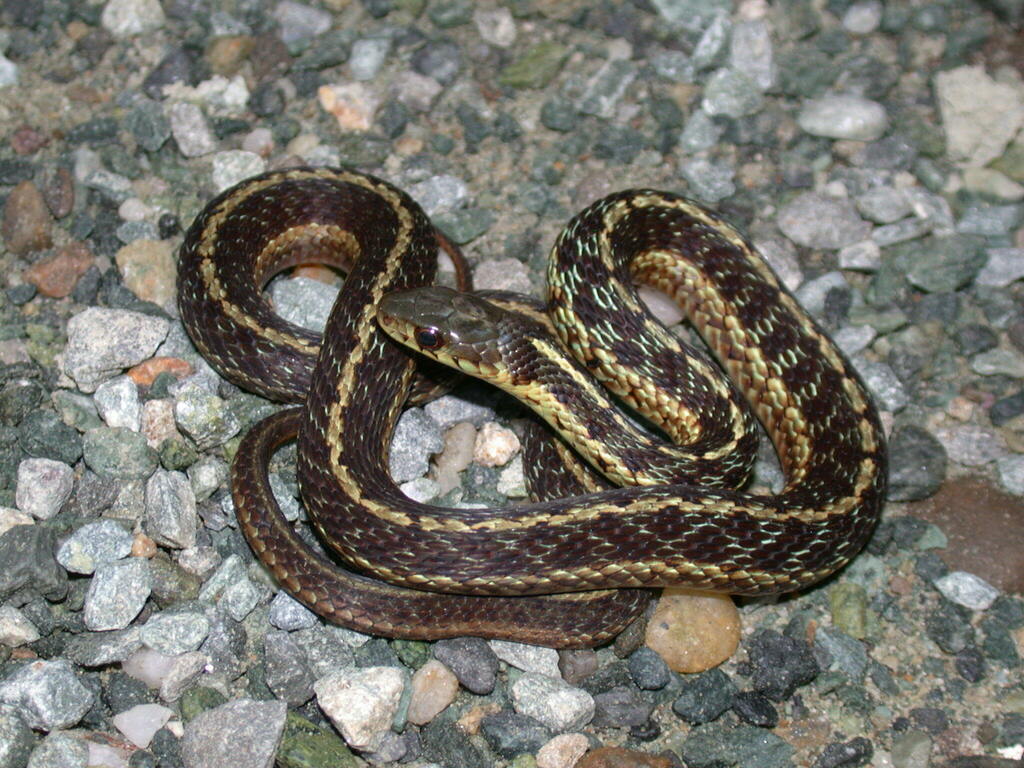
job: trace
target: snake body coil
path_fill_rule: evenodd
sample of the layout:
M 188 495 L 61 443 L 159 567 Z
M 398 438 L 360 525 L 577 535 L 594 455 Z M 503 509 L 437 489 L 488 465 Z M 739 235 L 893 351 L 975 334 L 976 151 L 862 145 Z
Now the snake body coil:
M 303 412 L 286 411 L 257 426 L 241 444 L 233 469 L 233 494 L 244 534 L 287 591 L 329 619 L 366 631 L 404 637 L 489 636 L 562 646 L 599 644 L 617 631 L 643 606 L 643 591 L 607 589 L 683 585 L 746 594 L 778 593 L 806 587 L 842 566 L 861 548 L 878 518 L 885 491 L 885 447 L 877 412 L 848 362 L 737 232 L 693 201 L 649 190 L 618 193 L 590 206 L 567 226 L 551 254 L 549 310 L 566 347 L 624 400 L 674 437 L 701 444 L 702 455 L 720 455 L 726 466 L 749 445 L 748 430 L 734 413 L 733 398 L 701 356 L 686 349 L 648 317 L 632 289 L 632 279 L 650 282 L 676 298 L 771 436 L 788 481 L 779 495 L 761 495 L 686 483 L 625 488 L 517 507 L 482 510 L 433 507 L 411 501 L 390 481 L 386 449 L 412 377 L 413 358 L 384 335 L 377 323 L 377 306 L 388 293 L 426 285 L 433 279 L 435 234 L 427 218 L 405 194 L 374 178 L 347 171 L 299 169 L 256 177 L 221 195 L 200 215 L 185 238 L 179 270 L 179 302 L 183 321 L 203 355 L 231 380 L 274 398 L 300 402 L 309 385 Z M 355 262 L 331 315 L 323 341 L 278 319 L 258 294 L 268 279 L 286 266 L 307 261 L 337 261 Z M 323 540 L 359 574 L 340 568 L 316 553 L 285 523 L 267 489 L 265 464 L 273 447 L 299 431 L 299 481 L 311 522 Z M 732 416 L 726 427 L 704 427 L 694 412 L 705 406 Z M 583 417 L 579 430 L 601 457 L 601 432 Z M 676 392 L 704 380 L 695 399 Z M 548 406 L 562 396 L 536 395 Z M 633 384 L 646 371 L 655 383 Z

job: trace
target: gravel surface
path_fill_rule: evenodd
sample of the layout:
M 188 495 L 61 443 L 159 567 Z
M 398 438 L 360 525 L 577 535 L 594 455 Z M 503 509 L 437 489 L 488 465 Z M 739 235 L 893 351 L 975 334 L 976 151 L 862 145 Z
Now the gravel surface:
M 241 768 L 381 765 L 543 768 L 618 766 L 862 766 L 985 768 L 1019 764 L 1024 750 L 1024 97 L 1024 1 L 729 0 L 518 0 L 475 4 L 467 0 L 13 0 L 0 5 L 0 708 L 0 768 Z M 742 601 L 722 664 L 694 672 L 646 647 L 641 627 L 598 651 L 565 653 L 469 638 L 431 644 L 374 638 L 325 624 L 273 585 L 239 535 L 227 487 L 228 465 L 246 428 L 278 407 L 222 381 L 191 347 L 174 306 L 176 253 L 184 229 L 213 194 L 256 172 L 299 164 L 348 165 L 385 177 L 409 191 L 471 259 L 477 287 L 542 293 L 547 249 L 571 215 L 610 191 L 645 186 L 681 192 L 714 206 L 752 238 L 786 282 L 847 352 L 875 395 L 891 438 L 892 488 L 884 519 L 864 553 L 846 571 L 797 597 Z M 474 384 L 403 417 L 390 466 L 410 496 L 440 503 L 490 504 L 523 494 L 515 406 Z M 323 322 L 333 291 L 316 271 L 275 281 L 268 291 L 280 313 L 312 327 Z M 303 521 L 292 448 L 273 460 L 272 482 L 290 520 Z M 756 481 L 780 481 L 766 459 Z

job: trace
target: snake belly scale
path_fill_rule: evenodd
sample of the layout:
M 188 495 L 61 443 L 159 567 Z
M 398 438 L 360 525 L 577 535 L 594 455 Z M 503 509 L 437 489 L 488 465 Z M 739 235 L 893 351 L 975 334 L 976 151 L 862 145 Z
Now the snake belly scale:
M 231 380 L 270 397 L 306 404 L 258 424 L 242 442 L 233 469 L 233 493 L 243 531 L 257 554 L 290 593 L 332 621 L 379 634 L 427 639 L 455 635 L 502 637 L 557 646 L 592 645 L 608 639 L 641 610 L 645 587 L 680 585 L 744 594 L 780 593 L 811 585 L 842 566 L 863 546 L 880 513 L 886 486 L 885 444 L 878 416 L 862 383 L 842 354 L 781 285 L 762 259 L 733 228 L 687 198 L 645 190 L 617 193 L 590 206 L 569 224 L 556 243 L 549 272 L 549 310 L 564 344 L 619 397 L 638 409 L 666 401 L 657 389 L 624 390 L 623 367 L 645 368 L 668 358 L 656 348 L 642 361 L 623 337 L 666 339 L 635 298 L 634 279 L 648 282 L 675 297 L 768 432 L 787 476 L 786 487 L 774 496 L 683 482 L 616 489 L 515 507 L 471 510 L 422 505 L 405 497 L 387 474 L 387 449 L 415 364 L 377 325 L 376 308 L 385 295 L 432 282 L 436 249 L 433 228 L 415 203 L 385 182 L 350 171 L 297 169 L 258 176 L 222 194 L 201 214 L 186 236 L 179 268 L 179 302 L 183 321 L 203 355 Z M 336 250 L 355 261 L 321 342 L 275 317 L 258 292 L 283 267 L 311 260 L 332 262 Z M 298 430 L 299 482 L 313 528 L 349 567 L 344 569 L 318 554 L 285 523 L 267 489 L 265 465 L 271 451 Z M 730 425 L 724 442 L 745 443 L 745 430 Z M 678 431 L 699 440 L 703 429 L 694 422 Z M 671 433 L 656 405 L 647 417 Z M 691 365 L 699 372 L 706 362 L 698 354 Z

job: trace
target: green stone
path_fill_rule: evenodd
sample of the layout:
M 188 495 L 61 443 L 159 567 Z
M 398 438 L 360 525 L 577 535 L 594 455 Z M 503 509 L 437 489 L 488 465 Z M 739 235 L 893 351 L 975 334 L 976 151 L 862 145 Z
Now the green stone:
M 437 226 L 457 244 L 462 245 L 470 242 L 485 233 L 490 227 L 493 221 L 493 215 L 490 210 L 479 208 L 468 208 L 435 217 L 434 221 Z
M 422 666 L 430 659 L 431 653 L 429 644 L 421 641 L 415 641 L 396 639 L 391 642 L 394 651 L 403 664 L 412 669 L 417 669 Z
M 281 768 L 357 768 L 361 764 L 336 734 L 315 724 L 293 712 L 288 712 L 281 741 L 276 757 L 276 764 Z
M 442 29 L 453 28 L 467 24 L 472 20 L 473 4 L 465 0 L 452 0 L 447 2 L 432 4 L 428 11 L 428 16 L 433 24 Z
M 868 634 L 868 610 L 867 591 L 860 585 L 848 582 L 841 582 L 833 586 L 829 591 L 829 600 L 833 623 L 838 628 L 848 635 L 858 640 L 863 640 Z
M 223 694 L 212 688 L 203 686 L 196 686 L 186 690 L 179 701 L 179 705 L 182 718 L 186 723 L 203 712 L 213 709 L 227 702 Z
M 569 49 L 560 43 L 550 41 L 535 44 L 519 59 L 506 66 L 499 76 L 499 83 L 512 88 L 545 88 L 551 81 L 561 68 L 569 54 Z
M 1009 145 L 1002 155 L 991 164 L 991 167 L 1003 173 L 1014 180 L 1020 182 L 1024 182 L 1024 138 L 1019 138 Z
M 186 439 L 180 436 L 174 436 L 164 439 L 159 448 L 160 463 L 165 469 L 183 471 L 189 467 L 198 460 L 198 453 Z
M 92 429 L 83 436 L 83 454 L 86 464 L 98 475 L 107 479 L 122 480 L 145 479 L 149 477 L 158 465 L 158 454 L 148 444 L 144 435 L 126 428 L 104 428 Z

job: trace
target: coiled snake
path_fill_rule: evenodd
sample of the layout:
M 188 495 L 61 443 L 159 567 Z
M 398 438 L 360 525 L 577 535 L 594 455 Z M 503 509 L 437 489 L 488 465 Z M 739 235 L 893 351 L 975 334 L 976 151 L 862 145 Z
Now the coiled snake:
M 334 623 L 389 636 L 427 639 L 463 635 L 506 638 L 555 646 L 593 645 L 608 640 L 643 609 L 647 587 L 678 585 L 744 594 L 780 593 L 808 586 L 843 566 L 862 547 L 878 518 L 887 485 L 884 438 L 875 408 L 854 369 L 739 233 L 696 203 L 671 194 L 640 190 L 610 195 L 576 216 L 557 240 L 549 269 L 549 315 L 578 364 L 547 356 L 549 342 L 523 337 L 530 323 L 477 330 L 492 311 L 475 299 L 454 297 L 470 313 L 446 327 L 432 309 L 439 293 L 385 295 L 428 285 L 434 277 L 438 237 L 423 211 L 403 192 L 371 176 L 337 169 L 296 169 L 263 174 L 222 193 L 196 218 L 181 249 L 178 299 L 182 320 L 199 350 L 222 375 L 269 398 L 305 404 L 279 413 L 254 427 L 242 441 L 233 465 L 232 490 L 242 532 L 287 592 Z M 475 374 L 505 370 L 505 388 L 527 390 L 527 399 L 560 433 L 576 436 L 599 470 L 636 485 L 501 509 L 440 508 L 409 500 L 389 478 L 388 443 L 411 383 L 415 357 L 383 333 L 381 323 L 401 341 Z M 632 279 L 649 282 L 676 298 L 771 437 L 787 479 L 781 493 L 766 496 L 733 489 L 747 474 L 754 435 L 734 396 L 712 364 L 656 324 L 637 299 Z M 274 273 L 310 261 L 352 265 L 322 339 L 276 316 L 259 293 Z M 266 466 L 273 451 L 298 431 L 299 483 L 312 525 L 346 567 L 316 552 L 283 518 L 269 490 Z M 653 448 L 643 432 L 613 455 L 604 401 L 584 374 L 593 372 L 618 396 L 687 448 Z M 579 398 L 567 385 L 579 384 L 587 407 L 581 416 L 561 416 L 560 405 Z M 725 479 L 716 480 L 713 464 L 724 467 Z

